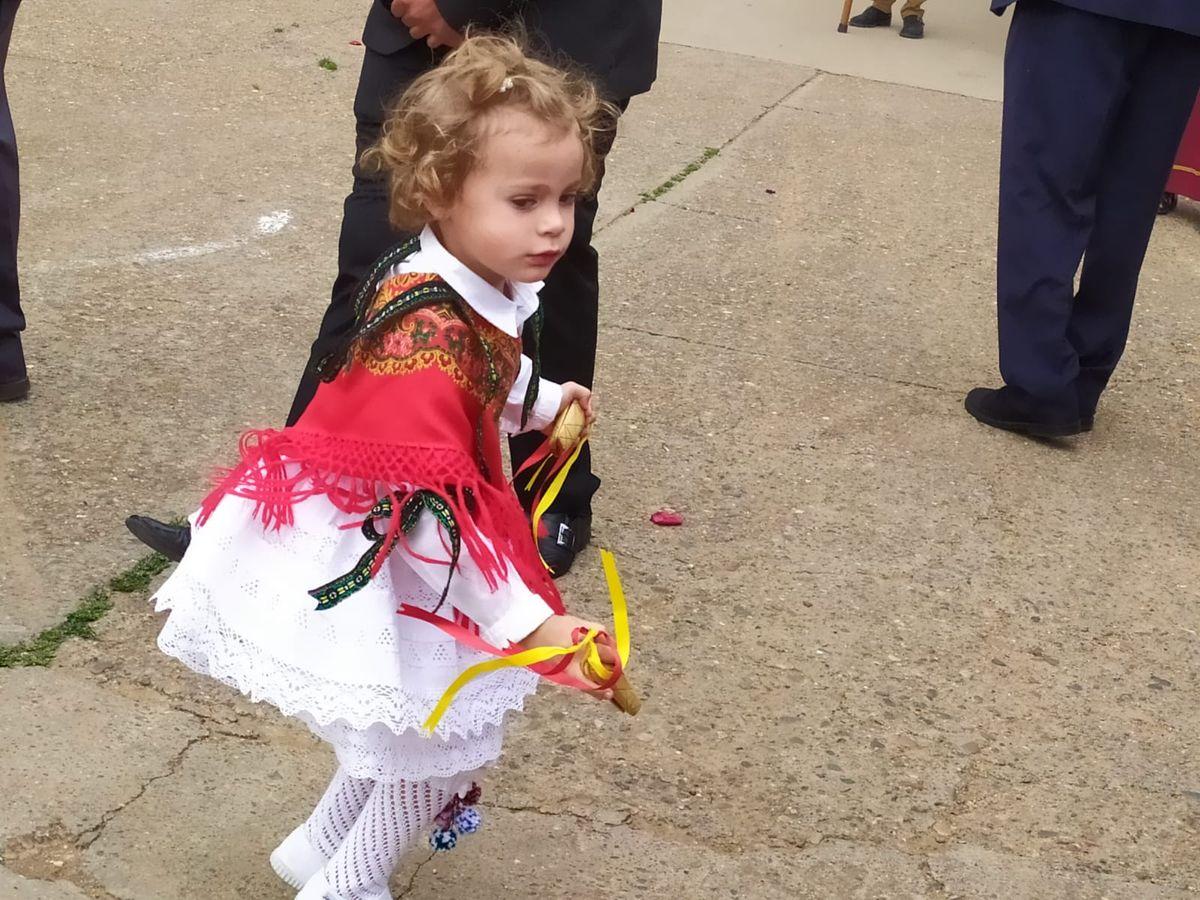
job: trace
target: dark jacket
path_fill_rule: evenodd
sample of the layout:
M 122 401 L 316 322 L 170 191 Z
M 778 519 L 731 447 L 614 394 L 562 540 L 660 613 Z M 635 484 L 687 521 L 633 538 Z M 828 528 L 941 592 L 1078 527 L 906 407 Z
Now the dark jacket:
M 1200 36 L 1200 0 L 1052 0 L 1068 6 L 1093 13 L 1131 22 L 1161 27 Z M 1020 0 L 991 0 L 991 10 L 1000 15 L 1006 7 Z
M 648 91 L 655 78 L 662 0 L 435 0 L 448 24 L 461 31 L 469 24 L 494 28 L 511 19 L 522 19 L 536 48 L 551 61 L 560 56 L 580 67 L 597 80 L 611 99 L 624 99 Z M 414 42 L 402 22 L 391 15 L 389 0 L 373 0 L 362 41 L 374 52 L 391 55 Z

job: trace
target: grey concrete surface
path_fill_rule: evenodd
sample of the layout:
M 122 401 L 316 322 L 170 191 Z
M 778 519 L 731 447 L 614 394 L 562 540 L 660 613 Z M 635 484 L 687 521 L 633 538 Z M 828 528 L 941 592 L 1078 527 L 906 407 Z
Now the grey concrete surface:
M 1001 97 L 1003 47 L 1009 21 L 990 14 L 988 0 L 931 0 L 926 5 L 926 37 L 921 41 L 898 38 L 903 0 L 896 2 L 891 28 L 836 30 L 843 4 L 837 0 L 669 0 L 664 5 L 662 38 L 665 42 L 815 67 L 824 71 L 994 100 Z M 853 11 L 857 14 L 870 5 L 870 0 L 854 0 Z
M 62 882 L 51 882 L 23 878 L 0 868 L 0 896 L 8 900 L 87 900 L 87 895 L 71 884 Z
M 106 889 L 117 897 L 278 897 L 291 896 L 266 862 L 271 849 L 312 809 L 304 809 L 305 799 L 321 794 L 332 773 L 332 767 L 314 751 L 309 741 L 279 739 L 265 742 L 255 738 L 217 735 L 197 746 L 182 762 L 174 778 L 153 784 L 138 802 L 142 808 L 113 822 L 87 851 L 85 864 Z M 217 824 L 224 839 L 214 841 L 213 824 Z M 146 828 L 147 820 L 157 823 L 153 829 Z M 221 810 L 218 820 L 213 819 L 213 810 Z
M 141 785 L 171 773 L 170 761 L 203 733 L 187 715 L 106 692 L 89 682 L 85 672 L 0 669 L 0 718 L 4 723 L 6 748 L 0 774 L 0 793 L 5 799 L 5 813 L 0 822 L 0 841 L 7 841 L 46 825 L 57 825 L 85 840 L 91 826 L 112 816 Z
M 959 847 L 931 857 L 929 871 L 952 897 L 990 896 L 1011 898 L 1015 900 L 1036 900 L 1043 897 L 1068 897 L 1074 900 L 1185 900 L 1196 895 L 1195 889 L 1181 890 L 1140 881 L 1133 882 L 1102 873 L 1056 870 L 1013 855 L 989 852 L 972 847 Z
M 445 857 L 417 849 L 392 883 L 395 895 L 825 898 L 1180 898 L 1200 892 L 1196 682 L 1197 523 L 1195 450 L 1200 206 L 1161 221 L 1148 256 L 1130 348 L 1091 435 L 1069 444 L 1031 443 L 976 426 L 960 409 L 966 388 L 995 380 L 993 289 L 998 106 L 967 80 L 936 91 L 873 79 L 877 44 L 911 44 L 883 34 L 843 37 L 854 74 L 840 75 L 817 53 L 808 0 L 795 10 L 754 5 L 753 26 L 798 49 L 793 57 L 664 44 L 661 82 L 626 115 L 602 200 L 602 303 L 596 543 L 615 551 L 632 604 L 635 678 L 647 701 L 637 720 L 550 689 L 512 726 L 504 762 L 485 785 L 485 830 Z M 22 143 L 26 199 L 23 253 L 34 398 L 0 411 L 0 645 L 37 633 L 141 554 L 119 525 L 128 510 L 175 515 L 190 509 L 243 426 L 280 420 L 325 302 L 346 178 L 359 13 L 325 0 L 302 7 L 266 0 L 212 18 L 183 3 L 107 0 L 82 21 L 68 7 L 27 3 L 19 16 L 8 78 Z M 0 670 L 0 897 L 105 900 L 281 899 L 292 895 L 270 874 L 265 854 L 312 805 L 331 769 L 330 754 L 296 724 L 181 669 L 153 647 L 159 622 L 142 594 L 118 594 L 94 641 L 68 641 L 49 670 Z M 574 611 L 607 618 L 600 566 L 590 550 L 564 586 Z M 930 3 L 931 38 L 912 52 L 974 51 L 949 31 L 963 7 Z M 706 0 L 668 5 L 668 39 L 685 12 L 729 43 Z M 721 153 L 654 202 L 639 200 L 711 148 Z M 647 516 L 663 504 L 683 511 L 684 528 L 655 529 Z

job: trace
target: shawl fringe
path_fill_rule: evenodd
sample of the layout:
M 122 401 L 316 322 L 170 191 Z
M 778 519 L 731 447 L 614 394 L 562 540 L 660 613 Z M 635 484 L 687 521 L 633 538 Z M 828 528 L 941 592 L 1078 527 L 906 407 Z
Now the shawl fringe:
M 528 522 L 511 488 L 490 483 L 467 453 L 454 448 L 376 443 L 297 428 L 252 430 L 241 436 L 239 464 L 218 473 L 216 485 L 202 502 L 197 521 L 202 526 L 226 495 L 253 500 L 254 514 L 266 528 L 277 529 L 294 524 L 293 506 L 313 496 L 324 496 L 343 513 L 366 516 L 382 496 L 392 496 L 395 512 L 388 526 L 388 542 L 408 546 L 399 531 L 400 511 L 407 499 L 420 490 L 433 491 L 447 503 L 458 526 L 463 546 L 493 592 L 509 578 L 510 563 L 529 588 L 543 597 L 554 612 L 563 612 L 562 601 L 535 548 Z

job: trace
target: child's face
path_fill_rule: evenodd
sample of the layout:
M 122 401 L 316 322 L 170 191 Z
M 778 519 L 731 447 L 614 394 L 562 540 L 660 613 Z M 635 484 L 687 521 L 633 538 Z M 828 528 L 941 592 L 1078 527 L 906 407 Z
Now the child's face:
M 494 286 L 501 287 L 504 281 L 532 282 L 544 280 L 571 240 L 574 227 L 574 209 L 584 161 L 584 149 L 577 132 L 561 132 L 520 111 L 499 110 L 489 123 L 479 163 L 464 181 L 460 194 L 447 209 L 433 211 L 439 238 L 451 253 Z

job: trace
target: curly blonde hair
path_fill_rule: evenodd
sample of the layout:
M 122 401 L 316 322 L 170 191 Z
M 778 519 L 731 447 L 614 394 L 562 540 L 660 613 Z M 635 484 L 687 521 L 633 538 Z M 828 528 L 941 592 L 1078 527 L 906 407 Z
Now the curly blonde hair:
M 549 126 L 578 133 L 585 152 L 580 191 L 593 191 L 600 166 L 597 145 L 599 134 L 615 127 L 618 109 L 601 98 L 590 79 L 534 59 L 525 51 L 521 37 L 470 34 L 442 63 L 418 77 L 390 111 L 378 142 L 362 154 L 362 166 L 368 171 L 387 173 L 389 188 L 389 219 L 401 231 L 418 231 L 432 220 L 429 209 L 451 205 L 480 158 L 490 116 L 503 108 L 523 111 Z

